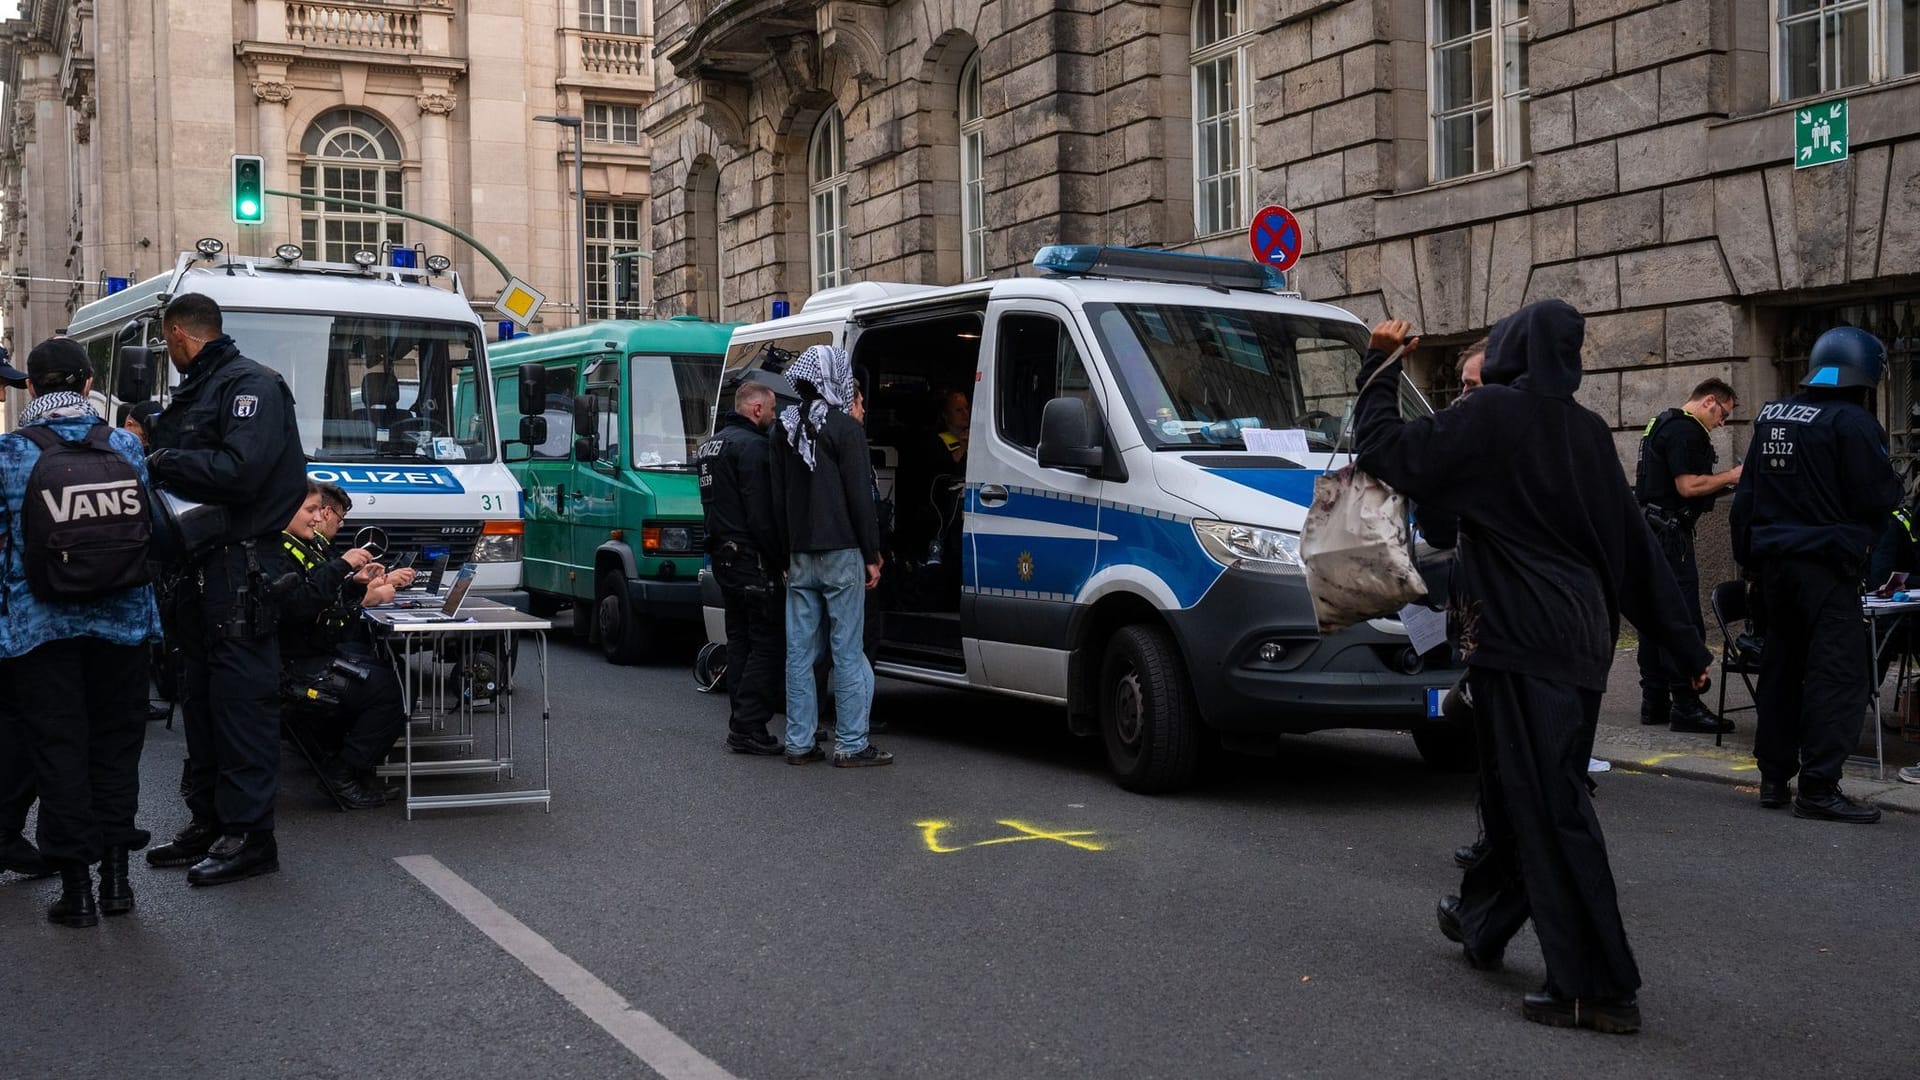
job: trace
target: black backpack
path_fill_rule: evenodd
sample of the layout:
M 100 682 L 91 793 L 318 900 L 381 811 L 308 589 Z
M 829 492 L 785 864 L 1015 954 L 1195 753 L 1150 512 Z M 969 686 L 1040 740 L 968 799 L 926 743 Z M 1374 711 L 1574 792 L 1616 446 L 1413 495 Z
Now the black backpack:
M 151 526 L 147 494 L 135 466 L 110 445 L 110 427 L 96 423 L 81 440 L 69 441 L 46 425 L 27 426 L 18 432 L 42 450 L 27 480 L 20 540 L 28 585 L 33 595 L 46 600 L 73 602 L 149 583 L 148 554 Z

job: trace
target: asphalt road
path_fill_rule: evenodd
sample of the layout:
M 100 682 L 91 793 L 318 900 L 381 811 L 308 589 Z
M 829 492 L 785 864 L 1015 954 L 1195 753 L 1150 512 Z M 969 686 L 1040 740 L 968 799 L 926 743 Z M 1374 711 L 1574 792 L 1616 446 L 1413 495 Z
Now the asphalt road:
M 1448 853 L 1474 833 L 1469 780 L 1427 772 L 1404 737 L 1365 733 L 1290 740 L 1280 758 L 1229 760 L 1194 794 L 1146 799 L 1113 786 L 1095 745 L 1070 738 L 1052 710 L 883 682 L 876 710 L 894 729 L 875 740 L 899 755 L 892 769 L 843 770 L 723 754 L 724 701 L 692 691 L 688 653 L 654 666 L 617 669 L 559 635 L 553 652 L 554 807 L 341 814 L 323 802 L 303 764 L 288 756 L 280 806 L 281 874 L 214 890 L 188 890 L 182 873 L 135 866 L 136 913 L 81 932 L 43 922 L 53 883 L 0 881 L 0 1077 L 606 1077 L 656 1074 L 393 860 L 427 854 L 734 1077 L 1703 1077 L 1910 1077 L 1920 1008 L 1918 819 L 1894 815 L 1871 829 L 1797 821 L 1728 786 L 1617 773 L 1601 778 L 1600 808 L 1643 976 L 1646 1032 L 1631 1039 L 1545 1029 L 1521 1021 L 1517 1002 L 1544 974 L 1530 934 L 1513 943 L 1504 974 L 1475 974 L 1434 927 L 1433 900 L 1458 884 Z M 146 754 L 143 820 L 160 835 L 177 826 L 180 735 L 154 726 Z

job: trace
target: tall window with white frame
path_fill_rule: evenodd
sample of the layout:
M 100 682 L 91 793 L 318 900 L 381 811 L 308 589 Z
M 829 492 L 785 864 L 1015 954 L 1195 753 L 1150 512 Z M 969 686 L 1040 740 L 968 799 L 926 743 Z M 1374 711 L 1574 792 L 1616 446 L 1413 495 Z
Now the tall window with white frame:
M 623 300 L 615 296 L 616 271 L 614 265 L 614 255 L 642 250 L 640 242 L 643 204 L 638 202 L 589 200 L 586 205 L 587 259 L 587 318 L 591 320 L 634 316 L 637 312 L 638 296 Z M 646 269 L 635 266 L 633 280 L 637 282 Z
M 585 107 L 585 141 L 621 145 L 637 145 L 639 140 L 639 110 L 637 106 L 588 102 Z
M 1248 56 L 1253 28 L 1243 9 L 1243 0 L 1201 0 L 1193 8 L 1192 57 L 1195 199 L 1195 235 L 1211 235 L 1242 227 L 1248 212 L 1252 138 Z
M 1527 67 L 1528 0 L 1432 0 L 1429 12 L 1429 38 L 1431 45 L 1430 103 L 1432 119 L 1431 166 L 1433 179 L 1440 181 L 1519 164 L 1530 156 L 1527 115 L 1529 81 Z
M 640 0 L 580 0 L 580 28 L 587 31 L 634 36 L 640 34 Z
M 984 126 L 978 52 L 963 67 L 958 87 L 963 274 L 968 281 L 984 277 L 987 273 L 985 248 L 986 228 L 984 217 Z
M 368 112 L 350 108 L 336 108 L 323 113 L 309 127 L 302 141 L 301 194 L 323 195 L 404 210 L 402 156 L 398 139 L 385 124 Z M 378 250 L 383 240 L 400 246 L 405 244 L 404 220 L 380 212 L 307 198 L 301 200 L 301 240 L 306 258 L 347 263 L 358 250 Z
M 849 180 L 846 163 L 843 122 L 839 109 L 832 106 L 816 125 L 809 148 L 809 191 L 813 289 L 818 290 L 845 284 L 847 278 L 847 205 Z
M 1920 0 L 1777 0 L 1778 51 L 1779 63 L 1777 98 L 1785 101 L 1827 94 L 1920 72 Z

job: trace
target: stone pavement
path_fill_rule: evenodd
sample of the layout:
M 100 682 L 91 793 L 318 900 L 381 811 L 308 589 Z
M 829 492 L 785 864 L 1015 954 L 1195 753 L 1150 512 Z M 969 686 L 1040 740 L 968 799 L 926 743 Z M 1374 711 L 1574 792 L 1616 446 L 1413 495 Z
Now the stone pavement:
M 1616 769 L 1714 781 L 1737 786 L 1744 793 L 1757 798 L 1758 771 L 1751 753 L 1755 714 L 1750 710 L 1730 713 L 1738 726 L 1717 748 L 1711 735 L 1673 733 L 1664 727 L 1643 727 L 1639 722 L 1639 691 L 1633 649 L 1623 648 L 1617 652 L 1608 691 L 1603 701 L 1594 756 L 1611 762 Z M 1885 778 L 1879 778 L 1873 765 L 1849 764 L 1843 787 L 1849 795 L 1869 800 L 1886 810 L 1920 813 L 1920 786 L 1898 781 L 1896 769 L 1920 762 L 1920 741 L 1907 740 L 1897 728 L 1884 731 L 1886 762 Z M 1729 710 L 1752 704 L 1746 688 L 1737 674 L 1730 676 L 1726 705 Z M 1869 759 L 1875 750 L 1871 716 L 1862 727 L 1862 751 Z M 1717 661 L 1713 672 L 1716 683 L 1703 698 L 1709 710 L 1717 705 L 1719 670 Z M 1894 699 L 1892 678 L 1883 686 L 1883 709 L 1891 715 Z

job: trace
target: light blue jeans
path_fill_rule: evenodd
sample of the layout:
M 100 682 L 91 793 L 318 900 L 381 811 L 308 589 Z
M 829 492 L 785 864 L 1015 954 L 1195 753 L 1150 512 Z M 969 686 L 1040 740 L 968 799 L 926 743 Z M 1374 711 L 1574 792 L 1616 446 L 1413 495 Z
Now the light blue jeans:
M 873 690 L 873 673 L 863 651 L 866 570 L 858 548 L 812 553 L 795 552 L 791 557 L 786 595 L 786 749 L 789 754 L 804 754 L 813 748 L 818 724 L 818 705 L 813 668 L 823 642 L 831 648 L 832 684 L 836 709 L 835 753 L 856 754 L 868 746 L 869 715 Z

